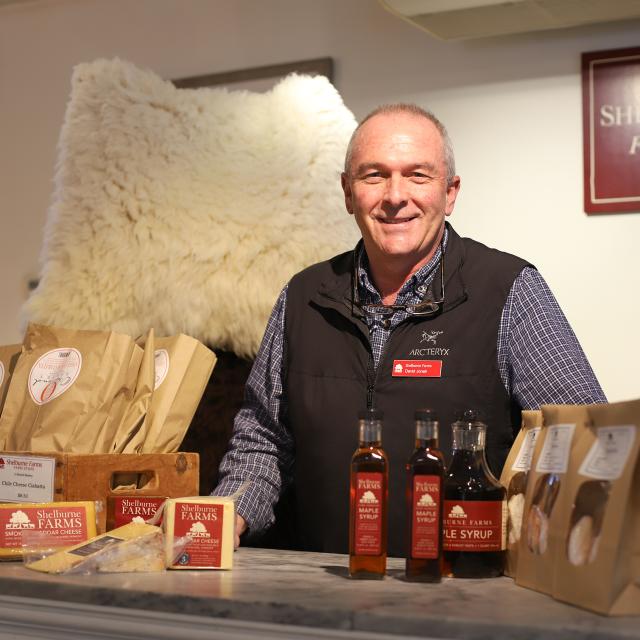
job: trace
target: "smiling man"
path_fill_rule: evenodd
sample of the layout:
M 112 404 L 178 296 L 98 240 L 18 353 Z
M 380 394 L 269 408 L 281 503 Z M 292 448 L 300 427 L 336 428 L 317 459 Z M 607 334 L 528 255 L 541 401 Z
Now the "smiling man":
M 577 340 L 544 280 L 528 262 L 459 236 L 445 220 L 453 211 L 460 187 L 451 144 L 445 128 L 435 116 L 414 105 L 398 104 L 378 108 L 361 122 L 348 145 L 342 182 L 347 212 L 353 215 L 363 237 L 354 250 L 308 268 L 292 278 L 277 300 L 246 388 L 245 404 L 237 416 L 229 449 L 222 463 L 217 494 L 230 494 L 245 480 L 253 481 L 237 503 L 238 532 L 260 533 L 274 524 L 274 507 L 285 491 L 271 542 L 312 551 L 347 552 L 349 464 L 357 439 L 357 412 L 368 406 L 384 411 L 383 445 L 389 456 L 389 554 L 404 554 L 404 465 L 413 447 L 413 412 L 418 407 L 436 408 L 441 422 L 441 449 L 449 455 L 451 442 L 450 425 L 459 410 L 479 409 L 487 425 L 487 458 L 495 475 L 499 475 L 520 422 L 520 410 L 548 403 L 586 403 L 607 401 Z

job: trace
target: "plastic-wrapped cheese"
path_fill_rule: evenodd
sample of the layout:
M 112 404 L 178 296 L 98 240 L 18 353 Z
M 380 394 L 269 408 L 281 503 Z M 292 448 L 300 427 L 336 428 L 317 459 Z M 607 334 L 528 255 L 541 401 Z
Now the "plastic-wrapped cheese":
M 131 523 L 95 537 L 87 542 L 72 547 L 26 565 L 28 568 L 42 572 L 55 573 L 76 572 L 80 573 L 113 572 L 152 572 L 165 570 L 162 530 L 158 527 L 140 523 Z
M 169 569 L 231 569 L 233 561 L 235 523 L 235 511 L 233 499 L 224 497 L 208 496 L 171 499 L 165 503 L 163 526 L 165 531 L 166 563 Z M 185 536 L 191 539 L 176 559 L 174 542 Z

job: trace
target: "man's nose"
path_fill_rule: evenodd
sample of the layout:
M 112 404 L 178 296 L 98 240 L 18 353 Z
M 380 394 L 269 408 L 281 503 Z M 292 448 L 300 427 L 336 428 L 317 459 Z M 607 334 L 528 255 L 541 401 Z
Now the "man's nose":
M 386 182 L 385 199 L 391 206 L 398 208 L 407 202 L 408 197 L 405 184 L 401 176 L 391 175 Z

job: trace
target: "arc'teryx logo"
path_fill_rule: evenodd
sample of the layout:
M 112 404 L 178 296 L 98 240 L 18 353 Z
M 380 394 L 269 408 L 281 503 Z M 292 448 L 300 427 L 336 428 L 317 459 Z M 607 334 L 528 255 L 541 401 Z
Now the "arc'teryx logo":
M 429 331 L 422 331 L 422 337 L 420 343 L 421 344 L 426 342 L 428 344 L 430 343 L 436 345 L 436 340 L 439 335 L 443 334 L 442 330 L 438 331 L 434 330 Z

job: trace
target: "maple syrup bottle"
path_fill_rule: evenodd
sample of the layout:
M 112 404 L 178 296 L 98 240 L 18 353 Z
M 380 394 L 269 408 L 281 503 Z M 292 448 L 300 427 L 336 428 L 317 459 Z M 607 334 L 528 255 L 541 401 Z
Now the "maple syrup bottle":
M 351 459 L 350 480 L 349 573 L 351 578 L 364 578 L 383 579 L 386 570 L 387 540 L 388 464 L 386 455 L 382 448 L 381 432 L 383 415 L 381 411 L 369 409 L 359 413 L 359 444 Z
M 486 425 L 479 421 L 475 411 L 466 411 L 453 425 L 453 458 L 445 476 L 443 525 L 444 533 L 444 576 L 465 578 L 483 578 L 500 576 L 503 572 L 506 543 L 506 513 L 505 490 L 491 473 L 487 465 L 485 453 Z
M 445 468 L 443 455 L 438 448 L 438 422 L 436 413 L 428 409 L 415 411 L 415 449 L 406 466 L 407 472 L 407 546 L 405 575 L 408 581 L 440 582 L 442 573 L 442 524 L 443 484 Z

